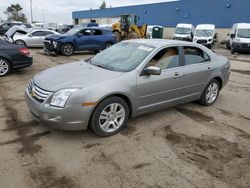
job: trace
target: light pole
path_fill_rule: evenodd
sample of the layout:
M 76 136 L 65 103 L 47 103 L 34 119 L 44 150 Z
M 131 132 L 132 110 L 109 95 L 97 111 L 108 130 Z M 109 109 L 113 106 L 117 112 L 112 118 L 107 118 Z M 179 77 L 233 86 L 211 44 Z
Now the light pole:
M 33 23 L 33 19 L 32 6 L 32 0 L 30 0 L 30 6 L 31 18 L 31 23 Z
M 42 9 L 42 18 L 44 24 L 45 22 L 44 13 L 44 9 Z

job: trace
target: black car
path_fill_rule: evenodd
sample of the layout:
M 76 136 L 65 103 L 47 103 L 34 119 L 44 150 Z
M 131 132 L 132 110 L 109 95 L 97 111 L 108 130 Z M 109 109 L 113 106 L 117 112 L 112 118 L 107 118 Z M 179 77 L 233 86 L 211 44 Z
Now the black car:
M 26 47 L 10 43 L 6 39 L 2 38 L 0 38 L 0 78 L 1 76 L 5 76 L 13 69 L 15 69 L 27 67 L 32 65 L 33 59 L 29 51 Z

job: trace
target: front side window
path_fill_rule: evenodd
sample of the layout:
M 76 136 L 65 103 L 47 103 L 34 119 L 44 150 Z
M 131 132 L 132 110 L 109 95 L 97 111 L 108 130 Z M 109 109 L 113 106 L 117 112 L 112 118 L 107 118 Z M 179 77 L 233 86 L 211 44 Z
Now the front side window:
M 151 60 L 150 59 L 148 66 L 155 66 L 159 67 L 163 70 L 165 69 L 174 68 L 179 66 L 179 55 L 178 48 L 176 47 L 171 47 L 160 50 Z
M 105 50 L 98 54 L 94 57 L 91 59 L 91 63 L 96 66 L 106 69 L 121 72 L 128 72 L 136 68 L 151 52 L 154 48 L 153 47 L 138 43 L 126 42 L 120 42 Z
M 85 36 L 87 36 L 91 35 L 91 30 L 89 29 L 85 29 L 81 31 L 81 34 Z
M 210 61 L 210 59 L 208 55 L 202 50 L 198 48 L 194 47 L 184 47 L 183 50 L 184 48 L 185 64 L 185 65 L 189 65 L 201 63 L 208 61 Z

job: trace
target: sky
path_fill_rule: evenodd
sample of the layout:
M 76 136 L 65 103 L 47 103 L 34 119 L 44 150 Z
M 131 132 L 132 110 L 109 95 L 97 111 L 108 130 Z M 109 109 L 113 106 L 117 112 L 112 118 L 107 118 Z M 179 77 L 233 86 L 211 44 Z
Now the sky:
M 95 9 L 99 8 L 103 1 L 104 0 L 47 0 L 32 0 L 33 10 L 33 21 L 43 21 L 51 23 L 59 23 L 72 24 L 72 11 L 89 10 L 90 8 Z M 30 0 L 0 0 L 0 18 L 6 20 L 6 15 L 3 13 L 9 5 L 19 3 L 23 8 L 23 12 L 27 17 L 29 22 L 31 20 L 30 11 Z M 131 5 L 144 4 L 161 2 L 172 1 L 170 0 L 115 0 L 105 0 L 107 7 L 115 7 Z

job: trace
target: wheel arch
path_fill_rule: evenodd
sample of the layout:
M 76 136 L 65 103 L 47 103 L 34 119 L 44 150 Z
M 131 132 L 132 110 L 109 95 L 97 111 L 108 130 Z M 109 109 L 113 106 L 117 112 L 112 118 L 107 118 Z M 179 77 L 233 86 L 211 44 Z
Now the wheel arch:
M 212 78 L 218 81 L 220 85 L 219 84 L 221 90 L 223 86 L 223 82 L 222 78 L 217 76 L 217 77 Z

